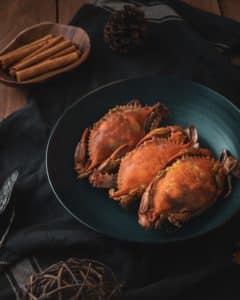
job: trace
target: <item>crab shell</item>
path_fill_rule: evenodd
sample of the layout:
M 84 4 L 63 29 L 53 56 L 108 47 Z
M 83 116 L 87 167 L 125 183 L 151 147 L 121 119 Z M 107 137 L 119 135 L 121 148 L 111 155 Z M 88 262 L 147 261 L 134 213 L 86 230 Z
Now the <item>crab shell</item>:
M 117 177 L 117 182 L 118 190 L 114 191 L 112 188 L 109 192 L 109 194 L 112 199 L 120 201 L 122 206 L 125 207 L 129 205 L 135 198 L 139 198 L 162 166 L 174 155 L 184 148 L 192 146 L 197 143 L 197 133 L 195 128 L 193 127 L 185 129 L 185 130 L 178 126 L 171 126 L 167 127 L 159 128 L 153 130 L 142 139 L 136 148 L 123 157 L 121 161 Z
M 137 99 L 126 105 L 118 106 L 111 110 L 96 123 L 92 126 L 94 127 L 90 130 L 87 128 L 84 132 L 81 139 L 76 148 L 75 153 L 75 169 L 79 178 L 87 177 L 92 171 L 95 168 L 105 160 L 113 153 L 119 149 L 122 155 L 133 148 L 137 143 L 146 133 L 149 129 L 156 128 L 162 119 L 170 113 L 164 105 L 158 103 L 152 106 L 141 106 Z
M 234 174 L 239 176 L 240 164 L 237 160 L 232 157 L 226 157 L 221 161 L 216 161 L 208 149 L 185 149 L 170 160 L 166 165 L 152 181 L 144 192 L 139 209 L 139 224 L 146 228 L 152 227 L 159 228 L 166 221 L 178 227 L 193 217 L 198 215 L 214 204 L 219 197 L 225 195 L 225 198 L 231 191 L 231 180 L 230 173 Z M 228 190 L 226 194 L 226 186 L 228 186 Z

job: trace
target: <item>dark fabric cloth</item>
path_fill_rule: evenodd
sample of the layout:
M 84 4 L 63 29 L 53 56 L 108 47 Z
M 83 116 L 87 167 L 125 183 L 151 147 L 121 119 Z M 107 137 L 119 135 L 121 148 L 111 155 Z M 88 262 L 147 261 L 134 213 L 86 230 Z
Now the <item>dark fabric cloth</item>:
M 178 12 L 185 21 L 171 20 L 159 23 L 149 23 L 149 33 L 147 42 L 142 50 L 128 55 L 113 54 L 103 40 L 103 27 L 110 12 L 99 7 L 87 5 L 79 11 L 73 19 L 72 24 L 83 27 L 90 35 L 92 43 L 91 55 L 86 63 L 70 73 L 41 85 L 30 89 L 30 96 L 27 106 L 0 123 L 1 144 L 0 149 L 0 183 L 14 170 L 19 170 L 19 177 L 12 196 L 16 202 L 16 217 L 8 239 L 0 251 L 0 262 L 11 265 L 17 260 L 34 253 L 44 252 L 44 256 L 55 256 L 55 252 L 98 259 L 108 264 L 125 284 L 122 299 L 234 299 L 239 299 L 238 283 L 240 272 L 231 262 L 231 256 L 235 243 L 238 238 L 239 226 L 237 216 L 221 228 L 201 238 L 162 246 L 138 244 L 115 240 L 96 233 L 75 221 L 56 200 L 48 183 L 45 170 L 45 148 L 51 128 L 58 118 L 68 106 L 83 94 L 101 85 L 118 79 L 150 74 L 157 72 L 167 76 L 173 75 L 179 78 L 194 80 L 218 91 L 228 97 L 231 101 L 240 106 L 240 70 L 230 64 L 228 55 L 220 54 L 212 44 L 221 43 L 227 45 L 227 52 L 237 51 L 240 40 L 240 24 L 230 20 L 208 14 L 192 8 L 178 1 L 164 1 Z M 0 299 L 6 299 L 7 291 L 3 290 L 4 295 L 0 293 Z M 155 5 L 156 2 L 145 1 L 145 5 Z

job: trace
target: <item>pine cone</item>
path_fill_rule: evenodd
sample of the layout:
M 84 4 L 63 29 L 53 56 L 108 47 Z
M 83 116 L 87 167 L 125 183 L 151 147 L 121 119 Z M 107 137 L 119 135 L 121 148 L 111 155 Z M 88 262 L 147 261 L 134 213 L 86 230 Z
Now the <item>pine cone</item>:
M 130 51 L 143 44 L 144 39 L 146 35 L 146 30 L 147 28 L 144 16 L 144 12 L 135 6 L 125 5 L 123 11 L 116 11 L 112 13 L 107 22 L 104 29 L 104 39 L 105 41 L 113 51 L 120 53 L 126 53 Z

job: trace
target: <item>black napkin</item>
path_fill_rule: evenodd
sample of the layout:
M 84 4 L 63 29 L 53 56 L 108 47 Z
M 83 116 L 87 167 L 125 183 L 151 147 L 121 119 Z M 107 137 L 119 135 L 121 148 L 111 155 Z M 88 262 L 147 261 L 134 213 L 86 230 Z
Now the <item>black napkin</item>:
M 119 79 L 145 75 L 157 72 L 167 76 L 171 75 L 185 79 L 190 79 L 204 84 L 222 93 L 236 104 L 240 106 L 240 70 L 230 64 L 229 53 L 237 51 L 240 39 L 240 24 L 235 22 L 194 9 L 178 1 L 141 1 L 149 24 L 149 34 L 144 48 L 129 55 L 120 55 L 113 53 L 103 41 L 103 28 L 109 15 L 116 5 L 121 8 L 122 3 L 114 1 L 96 1 L 95 5 L 87 5 L 80 10 L 73 19 L 72 24 L 83 27 L 90 35 L 92 43 L 91 55 L 86 63 L 70 73 L 30 90 L 30 96 L 27 106 L 1 122 L 0 127 L 0 183 L 4 181 L 14 170 L 18 170 L 19 175 L 12 198 L 16 205 L 16 217 L 7 240 L 0 250 L 0 264 L 9 265 L 27 256 L 40 253 L 42 265 L 47 265 L 51 257 L 76 255 L 82 258 L 89 257 L 101 260 L 113 268 L 120 280 L 125 282 L 122 299 L 203 299 L 239 299 L 238 284 L 240 272 L 230 261 L 235 242 L 239 237 L 239 223 L 237 217 L 221 228 L 203 237 L 184 242 L 180 242 L 163 246 L 138 244 L 115 240 L 96 233 L 75 221 L 58 203 L 50 189 L 46 176 L 44 160 L 46 144 L 51 128 L 57 119 L 70 104 L 85 93 L 105 83 Z M 13 272 L 7 270 L 7 277 L 11 284 L 17 285 L 17 280 Z M 3 288 L 0 292 L 1 299 L 7 299 L 8 291 Z

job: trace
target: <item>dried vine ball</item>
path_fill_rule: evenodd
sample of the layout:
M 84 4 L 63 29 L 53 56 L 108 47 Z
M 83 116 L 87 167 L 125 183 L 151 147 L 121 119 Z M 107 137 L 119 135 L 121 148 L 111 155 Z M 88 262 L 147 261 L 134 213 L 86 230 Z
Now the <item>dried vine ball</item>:
M 144 12 L 138 7 L 129 5 L 125 5 L 123 10 L 113 12 L 110 16 L 104 28 L 104 40 L 114 52 L 122 53 L 127 53 L 132 50 L 142 45 L 146 36 L 147 29 L 147 25 L 146 21 L 144 17 Z
M 44 300 L 46 299 L 61 300 L 69 299 L 74 300 L 106 300 L 115 299 L 120 293 L 121 285 L 116 278 L 112 271 L 106 266 L 98 261 L 88 260 L 82 260 L 75 258 L 71 258 L 66 261 L 62 261 L 49 267 L 45 270 L 39 273 L 35 273 L 31 275 L 23 289 L 23 300 Z

